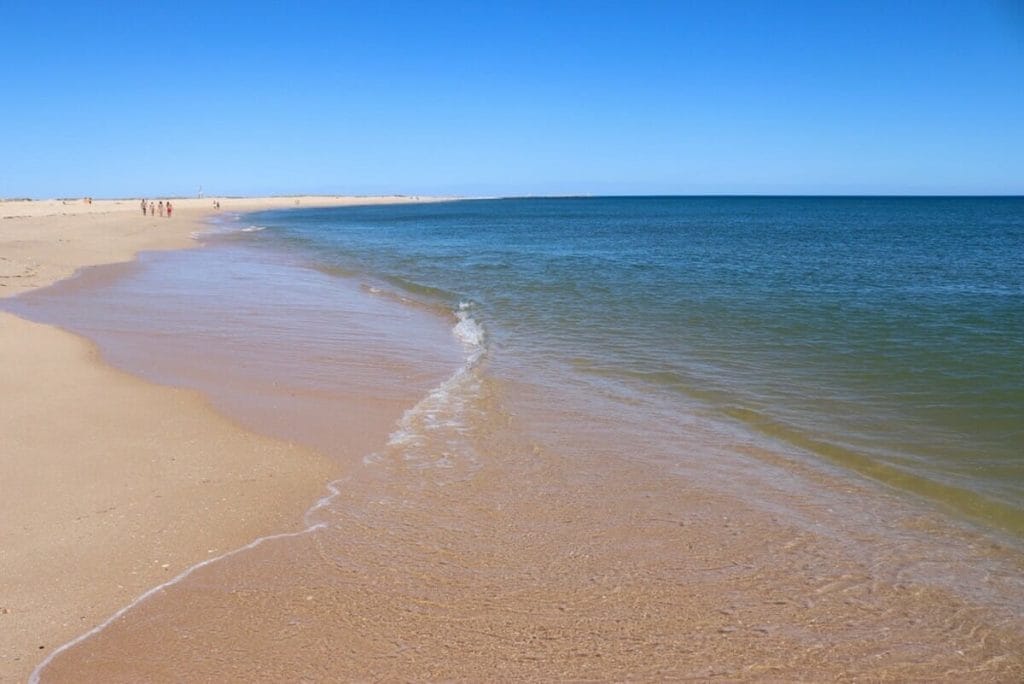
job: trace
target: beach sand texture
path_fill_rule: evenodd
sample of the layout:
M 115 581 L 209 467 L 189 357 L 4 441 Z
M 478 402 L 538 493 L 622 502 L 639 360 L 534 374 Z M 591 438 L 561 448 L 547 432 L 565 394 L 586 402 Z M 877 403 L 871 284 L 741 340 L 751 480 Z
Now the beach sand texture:
M 1011 592 L 1024 574 L 1019 559 L 988 539 L 878 500 L 878 493 L 863 484 L 781 466 L 775 485 L 738 470 L 732 496 L 685 475 L 668 477 L 661 464 L 619 457 L 643 446 L 642 436 L 604 433 L 596 424 L 563 436 L 590 459 L 585 463 L 532 441 L 522 427 L 529 424 L 573 425 L 575 416 L 545 414 L 533 388 L 500 386 L 478 377 L 487 438 L 472 447 L 487 459 L 426 468 L 400 449 L 387 449 L 382 408 L 366 420 L 379 435 L 361 434 L 352 457 L 378 447 L 371 468 L 324 458 L 304 448 L 246 432 L 213 411 L 198 393 L 151 385 L 101 364 L 93 346 L 67 333 L 0 314 L 2 472 L 0 577 L 6 577 L 0 638 L 0 679 L 24 679 L 52 649 L 83 634 L 143 594 L 195 564 L 245 546 L 263 535 L 291 534 L 199 569 L 53 660 L 42 681 L 333 681 L 341 679 L 636 679 L 819 680 L 844 679 L 1018 681 L 1024 674 L 1024 618 L 1012 603 L 995 610 L 947 588 L 960 580 L 994 592 Z M 61 203 L 17 208 L 55 215 L 0 221 L 0 252 L 12 266 L 6 289 L 23 291 L 71 274 L 78 265 L 124 261 L 139 249 L 184 248 L 210 202 L 181 203 L 173 220 L 138 216 L 137 201 L 94 203 L 77 216 L 61 216 Z M 874 511 L 913 539 L 925 534 L 951 539 L 946 552 L 900 553 L 904 538 L 846 522 L 872 496 Z M 735 494 L 746 486 L 785 489 L 797 480 L 820 488 L 792 504 L 800 517 L 777 516 Z M 295 205 L 290 199 L 222 202 L 223 210 Z M 425 450 L 441 454 L 444 436 Z M 330 502 L 310 509 L 329 490 Z M 771 453 L 750 455 L 771 464 Z
M 235 549 L 262 535 L 298 529 L 308 504 L 323 493 L 324 484 L 337 474 L 338 466 L 311 451 L 247 432 L 211 410 L 198 393 L 152 385 L 105 366 L 91 344 L 66 332 L 0 313 L 0 636 L 0 681 L 22 681 L 49 651 L 94 626 L 139 595 L 195 563 Z M 174 218 L 142 217 L 137 200 L 0 201 L 0 296 L 9 296 L 71 276 L 81 266 L 128 261 L 140 250 L 189 248 L 200 217 L 211 212 L 213 199 L 176 200 Z M 220 199 L 222 211 L 292 206 L 298 203 L 342 204 L 357 201 L 396 201 L 400 198 L 361 200 L 349 198 L 283 198 L 247 200 Z

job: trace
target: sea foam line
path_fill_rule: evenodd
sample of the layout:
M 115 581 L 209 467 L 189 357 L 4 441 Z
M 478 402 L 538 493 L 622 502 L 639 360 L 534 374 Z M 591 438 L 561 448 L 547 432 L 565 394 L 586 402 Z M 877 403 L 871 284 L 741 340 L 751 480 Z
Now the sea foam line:
M 300 537 L 328 527 L 326 522 L 309 523 L 309 518 L 312 513 L 328 505 L 340 492 L 339 486 L 345 479 L 330 481 L 327 485 L 329 493 L 317 500 L 303 515 L 303 521 L 309 526 L 299 531 L 262 536 L 245 545 L 215 557 L 196 563 L 169 580 L 148 590 L 129 603 L 118 610 L 101 623 L 51 652 L 31 673 L 28 680 L 28 684 L 38 684 L 42 673 L 58 655 L 99 634 L 125 614 L 158 593 L 180 582 L 199 569 L 256 547 L 266 542 L 280 539 Z
M 199 569 L 256 547 L 267 541 L 303 536 L 330 527 L 326 522 L 311 523 L 310 518 L 313 513 L 325 507 L 340 494 L 340 486 L 347 477 L 327 483 L 328 493 L 316 501 L 303 515 L 303 520 L 307 527 L 303 530 L 260 537 L 246 545 L 212 558 L 194 564 L 173 578 L 147 591 L 114 613 L 103 622 L 51 652 L 33 671 L 28 680 L 29 684 L 38 684 L 41 674 L 58 655 L 99 634 L 125 614 L 161 591 L 180 582 Z M 486 350 L 484 330 L 470 314 L 471 304 L 461 301 L 455 315 L 458 321 L 452 331 L 467 352 L 467 358 L 463 366 L 410 410 L 406 411 L 399 423 L 399 429 L 389 438 L 389 445 L 400 443 L 411 437 L 413 416 L 425 414 L 429 416 L 439 410 L 438 404 L 443 405 L 448 402 L 451 391 L 481 359 Z M 372 463 L 372 454 L 362 460 L 367 464 Z
M 417 404 L 405 411 L 397 423 L 396 428 L 390 435 L 385 447 L 398 447 L 415 445 L 424 438 L 423 432 L 443 427 L 458 427 L 459 419 L 442 421 L 441 416 L 445 411 L 458 413 L 465 403 L 457 397 L 459 389 L 470 380 L 472 371 L 486 353 L 486 334 L 484 329 L 471 315 L 473 304 L 461 301 L 454 313 L 457 321 L 452 330 L 453 336 L 460 342 L 466 354 L 464 362 L 455 372 L 439 385 L 430 390 Z M 374 452 L 363 457 L 363 464 L 376 465 L 381 462 L 381 453 Z M 433 464 L 450 467 L 450 459 L 443 458 Z

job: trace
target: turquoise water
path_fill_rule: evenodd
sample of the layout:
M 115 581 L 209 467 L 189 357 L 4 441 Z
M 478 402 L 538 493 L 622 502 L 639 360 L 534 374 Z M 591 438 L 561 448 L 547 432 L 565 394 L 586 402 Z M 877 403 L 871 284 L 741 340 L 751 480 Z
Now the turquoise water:
M 266 229 L 243 234 L 245 240 L 296 253 L 323 269 L 366 278 L 426 303 L 469 312 L 486 332 L 490 374 L 542 378 L 550 384 L 597 392 L 618 388 L 636 398 L 678 403 L 680 413 L 695 411 L 817 459 L 941 503 L 965 515 L 1024 533 L 1024 198 L 653 198 L 488 199 L 423 205 L 290 210 L 249 215 L 245 221 Z

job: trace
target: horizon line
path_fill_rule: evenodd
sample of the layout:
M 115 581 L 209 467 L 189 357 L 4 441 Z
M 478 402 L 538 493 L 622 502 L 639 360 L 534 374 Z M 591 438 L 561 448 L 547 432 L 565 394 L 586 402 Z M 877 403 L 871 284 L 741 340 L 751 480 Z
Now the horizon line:
M 248 199 L 271 198 L 338 198 L 342 197 L 361 198 L 426 198 L 447 199 L 451 201 L 532 199 L 589 199 L 612 198 L 830 198 L 951 198 L 990 198 L 1017 199 L 1024 198 L 1024 193 L 721 193 L 563 193 L 543 194 L 471 195 L 387 192 L 383 193 L 291 193 L 269 194 L 205 194 L 201 196 L 189 195 L 144 195 L 108 196 L 85 195 L 50 197 L 0 197 L 0 202 L 80 201 L 87 199 L 106 201 L 138 200 L 142 198 L 191 199 Z

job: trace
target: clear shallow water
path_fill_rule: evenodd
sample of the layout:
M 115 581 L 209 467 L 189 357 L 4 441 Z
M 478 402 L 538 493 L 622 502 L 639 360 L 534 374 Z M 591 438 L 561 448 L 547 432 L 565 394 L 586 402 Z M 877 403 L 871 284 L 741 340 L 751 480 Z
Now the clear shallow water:
M 220 409 L 251 428 L 283 439 L 302 442 L 336 458 L 360 459 L 410 406 L 462 363 L 462 351 L 452 333 L 453 319 L 370 294 L 353 281 L 344 281 L 267 252 L 234 244 L 212 245 L 202 249 L 144 253 L 134 263 L 86 269 L 72 278 L 5 302 L 16 314 L 61 326 L 96 342 L 107 362 L 156 382 L 200 390 Z
M 604 400 L 598 411 L 649 420 L 652 430 L 674 415 L 702 415 L 723 425 L 937 501 L 960 513 L 1022 534 L 1024 516 L 1024 198 L 597 198 L 472 201 L 422 205 L 290 210 L 249 215 L 246 221 L 266 230 L 245 232 L 237 238 L 292 252 L 326 270 L 361 276 L 424 302 L 467 311 L 487 330 L 488 373 Z
M 308 444 L 349 464 L 302 518 L 308 531 L 251 546 L 154 594 L 47 666 L 46 676 L 109 679 L 113 662 L 124 680 L 144 680 L 190 663 L 192 679 L 241 679 L 344 673 L 348 677 L 438 678 L 504 671 L 540 679 L 753 677 L 829 679 L 855 672 L 881 678 L 1019 680 L 1024 593 L 1021 545 L 941 516 L 908 490 L 1012 530 L 1020 514 L 1010 432 L 957 416 L 973 433 L 958 432 L 905 389 L 911 376 L 928 397 L 940 397 L 913 355 L 910 332 L 939 320 L 920 358 L 953 360 L 946 303 L 885 318 L 883 252 L 859 276 L 849 250 L 811 245 L 812 226 L 772 247 L 772 231 L 818 206 L 816 225 L 833 225 L 861 200 L 715 200 L 605 199 L 483 202 L 225 217 L 197 250 L 142 255 L 137 263 L 88 269 L 70 280 L 5 301 L 3 308 L 87 335 L 110 362 L 151 379 L 199 389 L 222 411 L 256 430 Z M 1020 233 L 1011 210 L 997 244 L 968 259 L 983 274 L 985 260 L 1004 259 Z M 987 439 L 994 445 L 984 469 L 956 459 Z M 987 324 L 1008 333 L 1011 363 L 1019 320 L 996 312 Z M 887 331 L 886 343 L 870 342 L 865 321 Z M 775 206 L 776 220 L 769 227 L 750 224 Z M 981 391 L 983 399 L 1005 376 L 995 372 Z M 241 653 L 244 659 L 210 659 L 209 653 Z M 853 470 L 894 486 L 880 488 Z

